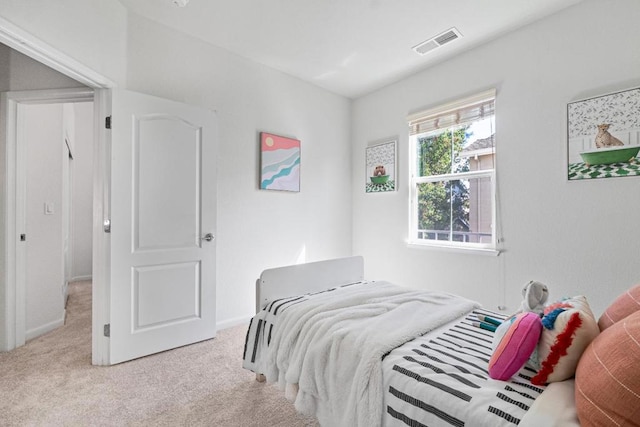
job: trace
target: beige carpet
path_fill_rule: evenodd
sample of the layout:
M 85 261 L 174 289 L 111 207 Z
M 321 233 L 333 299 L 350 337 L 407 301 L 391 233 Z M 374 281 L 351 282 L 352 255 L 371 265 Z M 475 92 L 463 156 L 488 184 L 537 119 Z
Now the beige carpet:
M 241 361 L 246 325 L 219 331 L 215 339 L 110 367 L 91 366 L 91 282 L 71 283 L 66 323 L 63 327 L 30 341 L 26 345 L 8 353 L 0 353 L 0 426 L 182 426 L 317 426 L 316 421 L 298 415 L 279 389 L 274 386 L 256 382 L 254 374 L 241 368 Z

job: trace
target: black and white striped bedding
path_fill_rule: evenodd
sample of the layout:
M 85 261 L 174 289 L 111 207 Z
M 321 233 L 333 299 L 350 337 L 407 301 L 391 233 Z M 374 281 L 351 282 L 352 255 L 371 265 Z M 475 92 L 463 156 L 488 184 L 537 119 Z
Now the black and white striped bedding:
M 502 315 L 478 309 L 464 318 L 417 338 L 394 350 L 383 361 L 385 426 L 513 426 L 518 424 L 534 401 L 545 388 L 532 385 L 530 380 L 536 372 L 525 367 L 508 382 L 490 379 L 488 373 L 488 364 L 492 351 L 493 332 L 473 326 L 472 321 L 477 321 L 476 313 L 504 319 Z
M 257 373 L 264 373 L 261 366 L 257 366 L 261 360 L 261 355 L 265 352 L 271 341 L 274 331 L 277 316 L 288 308 L 304 302 L 312 298 L 325 294 L 333 293 L 338 290 L 368 282 L 359 282 L 335 287 L 314 293 L 277 299 L 270 302 L 258 313 L 252 318 L 246 335 L 243 356 L 243 367 Z
M 390 426 L 408 425 L 413 426 L 508 426 L 517 425 L 535 399 L 544 389 L 530 384 L 530 377 L 535 373 L 524 368 L 509 383 L 490 379 L 487 372 L 493 333 L 471 325 L 475 312 L 500 317 L 504 317 L 478 308 L 465 317 L 447 324 L 413 340 L 387 353 L 382 362 L 383 397 L 381 403 L 383 411 L 383 425 Z M 340 297 L 342 286 L 318 293 L 279 299 L 269 303 L 252 319 L 246 338 L 243 357 L 243 367 L 258 373 L 265 373 L 266 367 L 260 365 L 275 333 L 278 315 L 290 308 L 311 300 Z

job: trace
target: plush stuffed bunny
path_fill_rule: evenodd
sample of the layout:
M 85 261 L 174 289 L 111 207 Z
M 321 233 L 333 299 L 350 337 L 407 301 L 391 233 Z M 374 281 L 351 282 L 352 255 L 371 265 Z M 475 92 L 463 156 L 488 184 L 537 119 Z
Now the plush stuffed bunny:
M 537 281 L 530 281 L 522 289 L 523 300 L 521 304 L 519 312 L 534 312 L 541 315 L 544 310 L 544 305 L 548 298 L 549 294 L 547 286 Z

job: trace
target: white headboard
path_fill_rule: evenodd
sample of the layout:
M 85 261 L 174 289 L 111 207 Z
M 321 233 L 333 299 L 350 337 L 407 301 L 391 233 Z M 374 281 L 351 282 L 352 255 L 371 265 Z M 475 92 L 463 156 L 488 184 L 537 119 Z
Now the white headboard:
M 362 256 L 354 256 L 352 257 L 340 258 L 264 270 L 256 283 L 256 310 L 260 311 L 268 301 L 279 298 L 304 294 L 327 289 L 340 285 L 358 282 L 364 280 L 364 261 Z

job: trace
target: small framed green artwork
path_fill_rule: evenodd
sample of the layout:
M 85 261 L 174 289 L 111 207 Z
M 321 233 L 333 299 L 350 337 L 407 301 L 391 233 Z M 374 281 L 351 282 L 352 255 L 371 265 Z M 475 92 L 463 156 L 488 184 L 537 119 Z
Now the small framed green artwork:
M 365 186 L 366 193 L 392 192 L 396 190 L 397 149 L 397 139 L 391 139 L 380 142 L 372 142 L 366 147 Z

